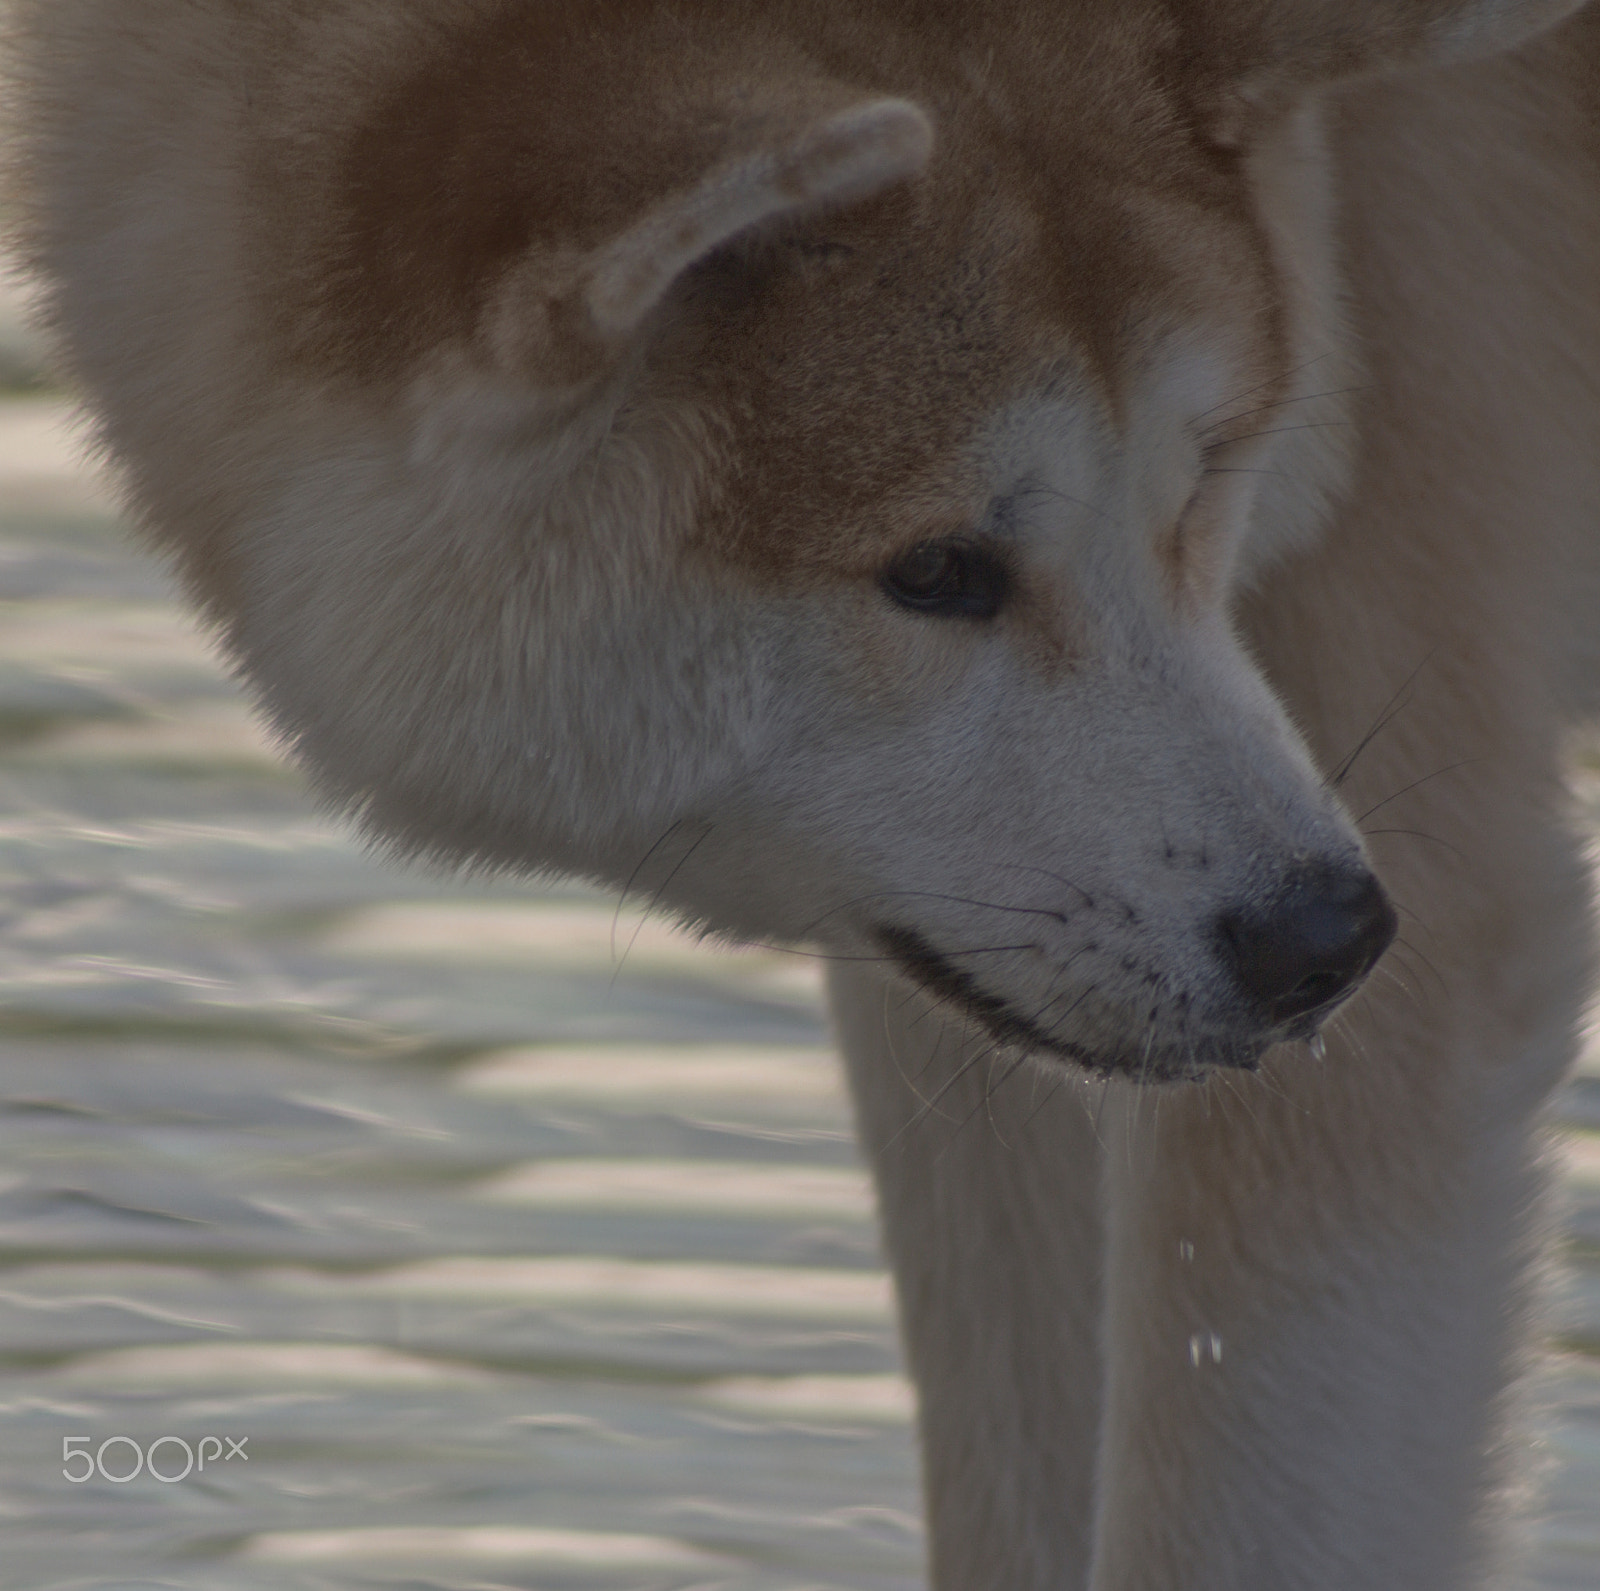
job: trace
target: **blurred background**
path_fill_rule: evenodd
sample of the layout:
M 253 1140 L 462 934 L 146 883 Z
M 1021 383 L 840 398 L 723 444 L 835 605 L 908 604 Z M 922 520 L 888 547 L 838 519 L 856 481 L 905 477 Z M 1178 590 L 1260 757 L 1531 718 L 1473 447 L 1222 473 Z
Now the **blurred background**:
M 381 867 L 309 801 L 151 561 L 125 540 L 108 494 L 79 457 L 70 398 L 50 386 L 12 287 L 0 305 L 0 1522 L 0 1591 L 52 1588 L 670 1588 L 911 1590 L 922 1579 L 910 1389 L 900 1371 L 870 1200 L 826 1034 L 815 962 L 763 952 L 710 952 L 615 900 L 578 889 L 461 882 Z M 1600 1047 L 1561 1101 L 1569 1198 L 1562 1284 L 1540 1380 L 1543 1511 L 1527 1583 L 1543 1591 L 1600 1589 Z M 1600 757 L 1579 747 L 1573 779 L 1588 822 L 1600 836 Z

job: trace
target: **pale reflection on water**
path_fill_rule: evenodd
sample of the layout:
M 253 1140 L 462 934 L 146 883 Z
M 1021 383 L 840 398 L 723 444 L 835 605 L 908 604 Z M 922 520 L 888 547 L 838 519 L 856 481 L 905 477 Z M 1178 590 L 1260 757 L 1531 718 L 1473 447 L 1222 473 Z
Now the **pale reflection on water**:
M 550 1587 L 908 1588 L 921 1583 L 910 1391 L 900 1371 L 864 1180 L 825 1036 L 814 964 L 763 952 L 713 953 L 580 890 L 457 885 L 381 868 L 310 807 L 176 607 L 160 574 L 121 543 L 106 503 L 69 460 L 55 405 L 35 399 L 0 410 L 0 1141 L 0 1515 L 5 1521 L 0 1587 Z M 1574 1144 L 1569 1288 L 1550 1361 L 1549 1506 L 1538 1544 L 1538 1588 L 1600 1586 L 1600 1134 Z M 210 1457 L 181 1480 L 67 1481 L 62 1441 L 123 1471 L 164 1436 L 155 1463 L 174 1474 L 197 1448 Z M 1580 1080 L 1566 1104 L 1574 1121 L 1600 1129 L 1600 1081 Z

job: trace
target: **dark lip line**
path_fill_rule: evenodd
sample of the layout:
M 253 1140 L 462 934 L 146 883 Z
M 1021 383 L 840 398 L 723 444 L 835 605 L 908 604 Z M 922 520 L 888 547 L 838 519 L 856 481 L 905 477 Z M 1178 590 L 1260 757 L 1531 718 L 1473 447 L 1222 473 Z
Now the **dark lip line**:
M 916 931 L 895 924 L 878 924 L 869 930 L 878 943 L 912 981 L 972 1016 L 997 1040 L 1072 1061 L 1095 1075 L 1106 1078 L 1127 1077 L 1129 1069 L 1079 1045 L 1050 1036 L 995 995 L 983 989 L 970 974 L 956 966 Z M 1212 1067 L 1256 1071 L 1263 1046 L 1229 1062 L 1214 1061 Z
M 1083 1047 L 1053 1038 L 1010 1007 L 1004 1000 L 982 989 L 971 975 L 954 965 L 919 933 L 897 925 L 877 925 L 871 930 L 876 940 L 907 976 L 926 989 L 978 1019 L 995 1039 L 1066 1058 L 1101 1076 L 1117 1076 L 1118 1068 Z

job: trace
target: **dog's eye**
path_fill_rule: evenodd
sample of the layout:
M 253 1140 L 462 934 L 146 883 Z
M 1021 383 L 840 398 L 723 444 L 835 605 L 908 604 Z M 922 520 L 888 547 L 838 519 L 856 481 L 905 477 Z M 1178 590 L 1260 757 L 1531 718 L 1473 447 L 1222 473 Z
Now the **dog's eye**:
M 950 540 L 919 543 L 900 556 L 884 570 L 880 578 L 883 589 L 897 604 L 919 612 L 948 616 L 987 618 L 997 614 L 1009 587 L 1009 569 L 994 552 L 969 542 Z

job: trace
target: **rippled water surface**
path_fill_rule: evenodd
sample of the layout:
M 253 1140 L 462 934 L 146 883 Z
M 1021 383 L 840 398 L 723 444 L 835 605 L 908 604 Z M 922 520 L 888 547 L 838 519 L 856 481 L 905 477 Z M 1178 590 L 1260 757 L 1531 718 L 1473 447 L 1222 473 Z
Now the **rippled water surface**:
M 0 1587 L 237 1587 L 912 1588 L 922 1563 L 909 1414 L 870 1211 L 810 964 L 765 953 L 713 953 L 584 890 L 453 883 L 381 867 L 310 805 L 176 605 L 161 573 L 122 544 L 108 505 L 71 461 L 55 403 L 15 400 L 0 409 L 0 1325 Z M 1600 1067 L 1566 1095 L 1572 1197 L 1565 1291 L 1546 1373 L 1546 1506 L 1532 1586 L 1600 1589 Z M 207 1455 L 183 1480 L 67 1481 L 62 1441 L 98 1452 L 113 1475 L 165 1435 Z M 163 1474 L 184 1469 L 184 1445 L 156 1448 Z

